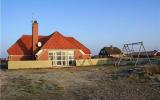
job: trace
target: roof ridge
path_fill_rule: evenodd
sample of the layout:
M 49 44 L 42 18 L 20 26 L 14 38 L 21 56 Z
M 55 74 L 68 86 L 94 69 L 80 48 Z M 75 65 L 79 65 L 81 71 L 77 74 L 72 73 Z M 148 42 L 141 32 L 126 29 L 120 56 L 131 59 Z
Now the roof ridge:
M 54 36 L 58 35 L 56 36 L 61 36 L 59 38 L 63 39 L 65 42 L 67 44 L 71 46 L 71 48 L 76 47 L 78 47 L 74 45 L 69 41 L 67 40 L 65 36 L 60 33 L 61 32 L 55 31 L 57 32 L 53 32 L 50 36 L 46 43 L 41 47 L 43 48 L 47 48 L 47 46 L 48 46 L 50 41 L 52 41 L 50 40 L 54 38 Z

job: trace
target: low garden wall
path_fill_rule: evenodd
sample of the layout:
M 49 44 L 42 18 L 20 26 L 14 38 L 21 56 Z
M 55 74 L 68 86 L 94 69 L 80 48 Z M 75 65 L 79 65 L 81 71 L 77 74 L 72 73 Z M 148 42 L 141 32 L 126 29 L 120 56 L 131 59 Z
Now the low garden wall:
M 110 64 L 114 63 L 109 59 L 107 58 L 99 58 L 95 59 L 86 59 L 76 60 L 76 66 L 85 66 L 98 65 Z
M 51 68 L 52 66 L 52 61 L 47 61 L 49 60 L 45 61 L 8 61 L 8 69 L 19 69 L 32 68 Z
M 64 67 L 66 66 L 58 67 L 55 66 L 53 67 L 52 62 L 53 61 L 48 61 L 48 60 L 46 61 L 8 61 L 8 69 L 24 69 L 29 68 L 27 69 L 32 68 L 60 68 Z M 99 58 L 97 59 L 88 59 L 76 60 L 76 66 L 87 66 L 98 65 L 111 64 L 114 62 L 107 58 Z

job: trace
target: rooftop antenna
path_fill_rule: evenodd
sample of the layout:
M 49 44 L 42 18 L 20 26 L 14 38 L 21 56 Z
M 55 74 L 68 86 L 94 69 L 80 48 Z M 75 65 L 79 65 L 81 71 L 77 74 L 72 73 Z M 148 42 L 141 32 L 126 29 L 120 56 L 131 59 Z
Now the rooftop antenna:
M 34 13 L 32 13 L 32 24 L 34 22 L 35 18 L 34 17 Z

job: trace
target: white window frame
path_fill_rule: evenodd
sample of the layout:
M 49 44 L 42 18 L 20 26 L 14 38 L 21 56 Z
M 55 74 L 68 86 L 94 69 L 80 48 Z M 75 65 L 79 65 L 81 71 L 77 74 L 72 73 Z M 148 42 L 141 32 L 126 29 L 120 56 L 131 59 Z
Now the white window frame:
M 53 61 L 53 65 L 60 66 L 66 66 L 73 65 L 74 59 L 75 61 L 74 56 L 74 50 L 49 50 L 48 53 L 48 59 Z M 56 54 L 59 52 L 60 52 L 60 55 Z M 60 59 L 56 59 L 59 57 L 60 57 Z M 60 64 L 57 63 L 60 62 Z M 54 59 L 49 59 L 52 58 Z M 71 60 L 71 65 L 70 63 Z M 63 58 L 65 59 L 62 59 Z

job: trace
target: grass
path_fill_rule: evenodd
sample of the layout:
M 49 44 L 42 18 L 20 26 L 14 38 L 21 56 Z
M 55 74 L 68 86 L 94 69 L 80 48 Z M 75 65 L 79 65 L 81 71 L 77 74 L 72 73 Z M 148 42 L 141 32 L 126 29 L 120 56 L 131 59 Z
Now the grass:
M 134 69 L 133 67 L 127 66 L 118 67 L 110 66 L 95 66 L 91 67 L 78 67 L 74 68 L 52 69 L 43 69 L 17 70 L 11 71 L 9 70 L 4 73 L 8 76 L 2 80 L 2 87 L 3 85 L 2 92 L 2 96 L 3 94 L 2 100 L 32 100 L 30 99 L 39 100 L 53 100 L 51 99 L 58 100 L 89 100 L 87 99 L 93 100 L 91 99 L 110 100 L 114 99 L 121 100 L 133 100 L 131 99 L 144 100 L 148 99 L 151 100 L 160 100 L 160 94 L 159 96 L 160 87 L 156 84 L 160 84 L 160 83 L 156 78 L 158 75 L 154 78 L 155 77 L 151 78 L 149 76 L 145 76 L 144 74 L 140 75 L 136 73 L 132 72 L 133 73 L 128 74 L 128 70 L 130 69 Z
M 27 92 L 31 94 L 35 94 L 36 90 L 35 86 L 34 85 L 30 85 L 25 87 L 25 92 Z

